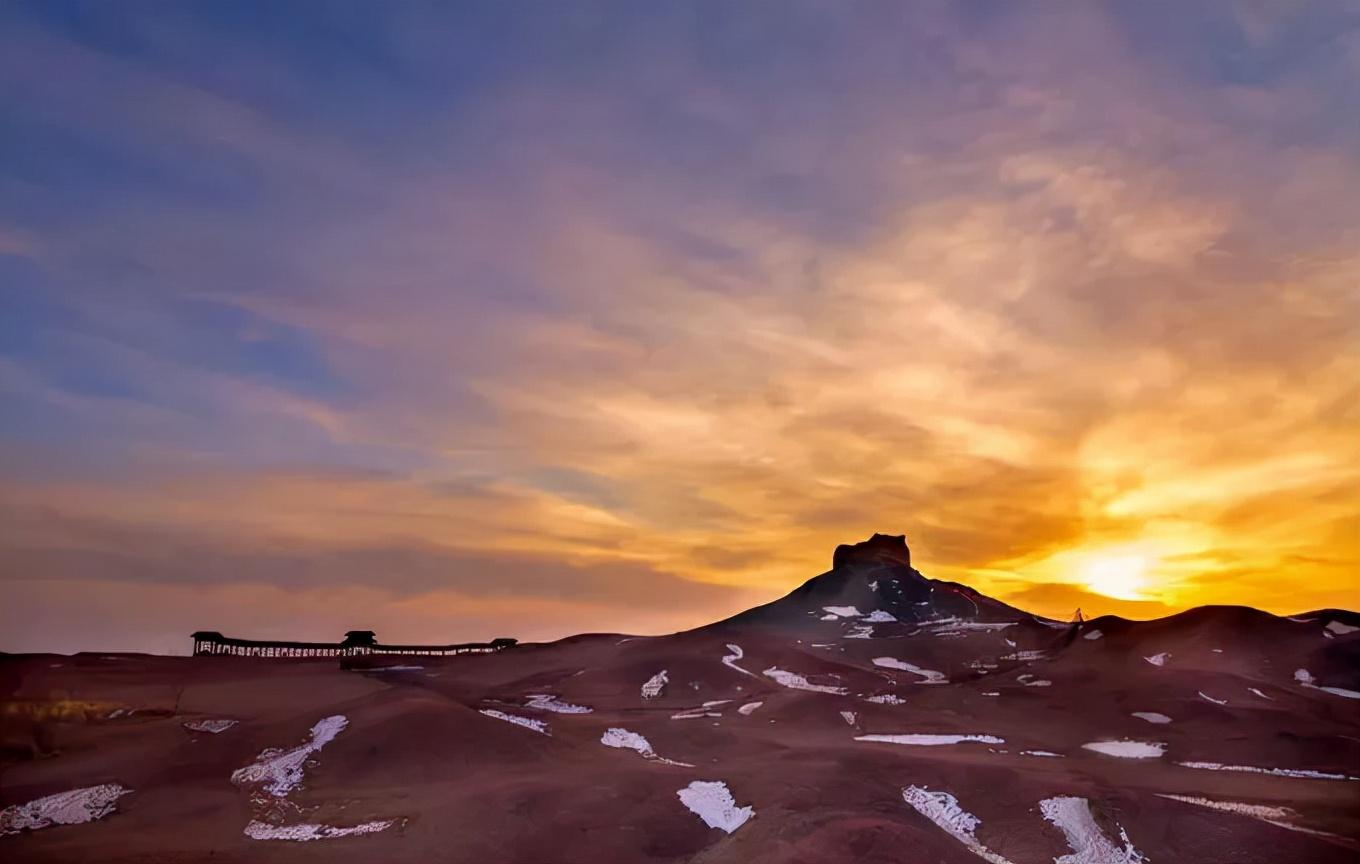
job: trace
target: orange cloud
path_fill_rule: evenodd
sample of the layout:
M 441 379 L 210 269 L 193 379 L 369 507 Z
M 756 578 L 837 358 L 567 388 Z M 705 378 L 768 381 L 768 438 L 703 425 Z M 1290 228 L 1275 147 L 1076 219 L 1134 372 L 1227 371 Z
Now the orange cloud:
M 628 44 L 616 86 L 525 72 L 450 121 L 422 112 L 416 158 L 390 158 L 233 99 L 47 36 L 18 53 L 42 105 L 77 105 L 89 141 L 113 140 L 133 152 L 206 151 L 199 169 L 246 162 L 269 206 L 236 218 L 215 199 L 195 209 L 179 194 L 116 202 L 119 219 L 73 217 L 62 229 L 0 228 L 0 250 L 38 248 L 69 308 L 45 329 L 37 358 L 0 358 L 0 388 L 49 425 L 0 449 L 0 563 L 20 647 L 52 644 L 30 620 L 67 619 L 51 633 L 75 633 L 121 595 L 149 612 L 135 626 L 298 627 L 328 636 L 344 622 L 420 638 L 563 635 L 579 629 L 660 630 L 700 624 L 775 595 L 826 568 L 834 546 L 878 531 L 907 532 L 920 568 L 1046 613 L 1156 615 L 1202 603 L 1248 603 L 1279 612 L 1354 603 L 1360 571 L 1360 420 L 1359 167 L 1333 101 L 1303 80 L 1206 83 L 1131 41 L 1115 11 L 1062 9 L 1065 44 L 1054 47 L 1049 12 L 1006 13 L 992 28 L 964 28 L 953 13 L 922 13 L 927 52 L 904 51 L 902 27 L 862 28 L 822 65 L 796 53 L 792 80 L 715 71 L 668 40 Z M 199 357 L 187 305 L 217 304 L 250 343 L 263 322 L 293 335 L 343 387 L 327 390 L 238 363 L 235 350 Z M 1138 555 L 1137 600 L 1093 594 L 1091 560 Z M 1271 46 L 1277 22 L 1246 15 L 1247 50 Z M 131 125 L 118 108 L 139 98 Z M 200 621 L 206 604 L 225 622 Z

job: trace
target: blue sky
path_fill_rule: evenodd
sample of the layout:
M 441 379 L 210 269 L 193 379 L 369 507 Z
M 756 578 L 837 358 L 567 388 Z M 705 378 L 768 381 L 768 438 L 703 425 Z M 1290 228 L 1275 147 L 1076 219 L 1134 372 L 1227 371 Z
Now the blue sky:
M 660 631 L 699 623 L 769 597 L 823 569 L 835 544 L 880 531 L 907 532 L 923 568 L 1052 612 L 1079 604 L 1137 615 L 1230 599 L 1279 609 L 1340 603 L 1357 585 L 1355 422 L 1360 159 L 1360 9 L 1349 3 L 930 4 L 80 3 L 6 3 L 0 21 L 0 577 L 8 585 L 3 648 L 178 647 L 183 627 L 322 635 L 360 625 L 409 637 L 554 636 L 585 629 Z M 1112 554 L 1146 561 L 1144 581 L 1125 597 L 1100 596 L 1083 573 Z M 105 619 L 110 605 L 138 610 L 123 624 Z

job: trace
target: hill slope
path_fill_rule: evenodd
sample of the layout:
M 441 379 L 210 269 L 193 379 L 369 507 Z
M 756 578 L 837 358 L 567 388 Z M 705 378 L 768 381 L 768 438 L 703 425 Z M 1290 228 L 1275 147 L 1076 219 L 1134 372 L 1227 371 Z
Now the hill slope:
M 1241 607 L 1208 607 L 1145 623 L 1108 616 L 1074 626 L 1033 616 L 959 585 L 930 580 L 915 570 L 903 538 L 879 535 L 836 550 L 830 570 L 778 600 L 706 627 L 665 637 L 583 636 L 487 656 L 392 661 L 403 665 L 345 672 L 331 661 L 20 655 L 0 660 L 3 690 L 0 849 L 10 861 L 201 861 L 317 860 L 490 862 L 803 861 L 1123 864 L 1136 861 L 1337 862 L 1356 860 L 1360 840 L 1360 617 L 1334 609 L 1288 619 Z

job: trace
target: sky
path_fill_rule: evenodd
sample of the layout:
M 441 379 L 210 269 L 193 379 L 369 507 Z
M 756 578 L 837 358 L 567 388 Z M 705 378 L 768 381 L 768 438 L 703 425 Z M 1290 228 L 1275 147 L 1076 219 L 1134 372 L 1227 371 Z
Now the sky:
M 185 650 L 197 628 L 256 638 L 331 639 L 359 627 L 394 642 L 554 638 L 581 631 L 661 633 L 705 623 L 778 596 L 829 567 L 834 546 L 879 532 L 907 534 L 917 568 L 1044 614 L 1154 617 L 1204 603 L 1242 603 L 1281 613 L 1360 603 L 1360 6 L 1350 2 L 932 3 L 694 2 L 676 3 L 10 2 L 0 8 L 0 651 Z

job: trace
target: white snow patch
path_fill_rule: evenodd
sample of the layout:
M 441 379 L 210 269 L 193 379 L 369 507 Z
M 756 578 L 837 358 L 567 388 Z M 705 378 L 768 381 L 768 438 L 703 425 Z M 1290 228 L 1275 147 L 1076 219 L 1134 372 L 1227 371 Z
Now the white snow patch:
M 906 671 L 921 677 L 923 680 L 915 682 L 919 684 L 948 684 L 948 679 L 943 673 L 936 671 L 922 668 L 908 662 L 890 657 L 879 657 L 872 660 L 873 664 L 880 667 Z
M 897 618 L 884 610 L 874 610 L 864 617 L 863 621 L 870 623 L 892 623 L 897 622 Z
M 236 719 L 203 719 L 183 722 L 184 728 L 197 732 L 212 734 L 220 734 L 238 723 Z
M 824 606 L 823 611 L 837 617 L 844 618 L 859 617 L 863 614 L 854 606 Z
M 1197 691 L 1198 695 L 1205 700 L 1215 704 L 1222 705 L 1228 704 L 1228 700 L 1224 699 L 1221 700 L 1206 694 L 1202 691 Z
M 722 717 L 721 712 L 710 710 L 721 705 L 727 704 L 732 700 L 715 700 L 704 702 L 700 707 L 690 708 L 672 715 L 671 720 L 710 718 Z
M 873 628 L 872 624 L 860 624 L 851 626 L 843 638 L 848 639 L 868 639 L 872 638 Z
M 1040 807 L 1043 817 L 1060 829 L 1073 853 L 1055 858 L 1055 864 L 1135 864 L 1148 860 L 1132 846 L 1124 830 L 1120 829 L 1121 848 L 1104 835 L 1092 814 L 1086 798 L 1059 796 L 1041 801 Z
M 667 670 L 661 670 L 645 682 L 641 687 L 641 696 L 645 699 L 650 699 L 659 697 L 663 692 L 669 681 Z
M 876 580 L 869 582 L 869 588 L 874 591 L 879 591 L 879 582 Z
M 1047 687 L 1052 685 L 1052 681 L 1044 679 L 1037 679 L 1032 674 L 1027 673 L 1017 676 L 1016 681 L 1024 686 L 1031 687 Z
M 1162 742 L 1147 742 L 1127 740 L 1114 740 L 1100 741 L 1083 744 L 1083 748 L 1114 757 L 1133 759 L 1140 759 L 1159 758 L 1164 755 L 1166 744 Z
M 592 708 L 559 701 L 555 696 L 548 694 L 531 694 L 524 706 L 528 708 L 566 714 L 581 714 L 592 713 Z
M 1343 688 L 1327 686 L 1319 686 L 1314 688 L 1334 695 L 1352 699 L 1360 699 L 1360 692 L 1355 691 Z
M 855 712 L 849 711 L 839 711 L 840 715 L 847 724 L 853 727 L 856 722 L 856 716 Z
M 1178 765 L 1194 769 L 1256 773 L 1303 779 L 1355 780 L 1360 779 L 1342 774 L 1303 769 L 1264 768 L 1251 766 L 1224 765 L 1220 763 L 1196 761 L 1192 762 L 1179 762 Z
M 834 621 L 839 620 L 839 616 L 832 614 L 828 614 L 821 616 L 819 620 L 824 621 Z
M 932 791 L 925 787 L 909 786 L 902 789 L 904 801 L 975 854 L 992 864 L 1011 864 L 1007 859 L 990 851 L 977 840 L 975 833 L 981 822 L 977 817 L 962 809 L 954 795 L 941 791 Z
M 550 735 L 547 723 L 541 720 L 514 715 L 493 709 L 481 709 L 479 713 L 500 720 L 524 727 L 546 735 Z
M 1159 797 L 1220 811 L 1254 818 L 1285 829 L 1313 835 L 1331 837 L 1338 836 L 1329 833 L 1299 826 L 1288 820 L 1296 816 L 1296 812 L 1289 808 L 1227 801 L 1218 801 L 1192 796 L 1158 793 Z
M 239 786 L 258 786 L 267 794 L 280 798 L 285 797 L 302 782 L 304 764 L 309 758 L 337 736 L 348 724 L 347 718 L 342 715 L 334 715 L 322 719 L 311 728 L 308 740 L 289 750 L 270 748 L 260 752 L 255 762 L 233 772 L 230 781 Z
M 669 719 L 675 720 L 709 718 L 717 718 L 722 716 L 720 712 L 714 712 L 702 707 L 688 709 L 674 714 Z
M 133 791 L 115 783 L 75 789 L 39 798 L 24 804 L 16 804 L 0 810 L 0 836 L 16 834 L 26 830 L 37 830 L 54 825 L 72 825 L 86 823 L 105 817 L 115 810 L 118 798 Z
M 725 646 L 731 653 L 725 655 L 722 659 L 723 664 L 737 671 L 752 677 L 759 677 L 739 665 L 735 662 L 744 658 L 744 650 L 738 645 L 729 643 Z
M 1145 661 L 1155 666 L 1163 667 L 1171 655 L 1169 652 L 1164 652 L 1144 657 Z
M 855 741 L 885 743 L 914 746 L 940 746 L 971 742 L 994 744 L 1006 743 L 1002 738 L 984 734 L 953 734 L 911 733 L 909 734 L 874 734 L 855 736 Z
M 1039 660 L 1047 658 L 1047 652 L 1043 650 L 1022 650 L 1007 655 L 1003 655 L 1000 659 L 1026 662 Z
M 1284 819 L 1293 812 L 1287 808 L 1231 802 L 1217 801 L 1191 796 L 1163 793 L 1157 793 L 1159 797 L 1214 809 L 1224 812 L 1237 813 L 1265 819 Z
M 786 688 L 839 695 L 846 695 L 847 691 L 845 687 L 812 684 L 806 678 L 801 675 L 775 667 L 771 667 L 762 673 Z
M 1345 635 L 1360 631 L 1360 627 L 1348 625 L 1338 621 L 1332 620 L 1325 627 L 1326 630 L 1337 635 Z
M 1295 671 L 1295 679 L 1303 686 L 1351 699 L 1360 699 L 1360 692 L 1337 687 L 1321 686 L 1316 684 L 1317 679 L 1307 670 L 1301 668 Z
M 1083 639 L 1092 641 L 1100 639 L 1103 635 L 1102 631 L 1097 629 L 1088 632 L 1083 635 Z
M 1016 642 L 1006 637 L 1004 640 L 1008 646 L 1013 648 L 1016 647 Z
M 977 631 L 999 631 L 1016 625 L 1017 622 L 986 622 L 968 621 L 953 618 L 929 623 L 936 635 L 942 635 L 946 632 Z
M 285 826 L 277 826 L 258 820 L 251 820 L 242 833 L 254 840 L 270 840 L 304 842 L 362 835 L 380 832 L 394 825 L 396 820 L 379 820 L 348 827 L 340 827 L 317 824 L 301 824 Z
M 380 673 L 387 672 L 422 671 L 426 668 L 420 665 L 392 665 L 394 666 L 375 667 L 367 671 Z M 315 827 L 325 828 L 329 826 L 317 826 Z
M 950 626 L 961 623 L 965 620 L 957 616 L 948 616 L 922 620 L 920 623 L 927 627 L 936 628 Z
M 1252 693 L 1261 698 L 1265 699 L 1269 701 L 1275 701 L 1274 698 L 1267 695 L 1257 688 L 1252 687 L 1248 688 Z
M 1020 752 L 1023 755 L 1038 757 L 1063 758 L 1063 754 L 1042 750 L 1025 750 Z
M 1139 718 L 1153 724 L 1168 724 L 1172 722 L 1172 718 L 1164 714 L 1156 712 L 1132 712 L 1132 716 Z
M 251 798 L 257 814 L 263 809 L 265 813 L 277 812 L 277 805 L 267 803 L 267 797 L 284 798 L 301 784 L 304 770 L 311 757 L 347 727 L 349 721 L 342 715 L 334 715 L 322 719 L 311 728 L 309 740 L 289 750 L 268 749 L 260 753 L 255 762 L 232 773 L 231 780 L 235 785 L 251 788 Z M 255 840 L 281 840 L 303 842 L 373 833 L 384 830 L 394 824 L 395 820 L 375 821 L 348 827 L 340 827 L 315 824 L 276 825 L 253 817 L 244 830 L 245 834 Z
M 609 747 L 633 750 L 646 759 L 660 762 L 681 767 L 695 767 L 691 764 L 680 762 L 660 757 L 655 751 L 649 741 L 645 737 L 622 728 L 611 727 L 602 734 L 600 743 Z
M 964 619 L 957 616 L 949 616 L 947 617 L 940 617 L 921 620 L 917 622 L 925 629 L 935 632 L 939 630 L 953 627 L 964 623 Z
M 998 697 L 1001 695 L 999 691 L 990 691 L 988 692 L 981 692 L 979 695 L 986 697 Z
M 864 698 L 865 701 L 878 704 L 893 705 L 898 705 L 905 704 L 906 700 L 899 697 L 894 694 L 889 693 L 887 694 L 880 694 Z
M 739 714 L 747 717 L 763 705 L 763 701 L 754 701 L 742 705 L 737 709 Z
M 709 828 L 717 828 L 731 834 L 754 816 L 753 806 L 738 807 L 726 784 L 720 781 L 695 780 L 686 787 L 677 791 L 677 795 L 682 804 L 701 819 Z

